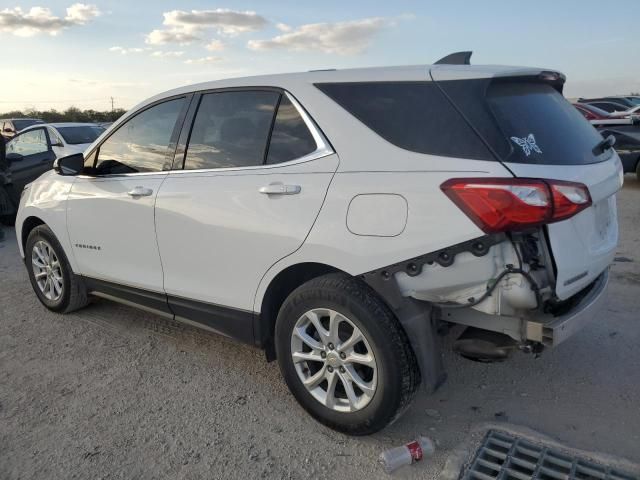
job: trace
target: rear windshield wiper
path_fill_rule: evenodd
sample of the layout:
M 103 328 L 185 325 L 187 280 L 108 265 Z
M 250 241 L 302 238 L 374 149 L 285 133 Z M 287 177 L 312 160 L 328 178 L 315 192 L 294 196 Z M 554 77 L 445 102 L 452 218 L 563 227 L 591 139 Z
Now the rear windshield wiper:
M 598 155 L 613 147 L 616 141 L 615 137 L 613 135 L 609 135 L 601 141 L 594 147 L 592 151 L 594 155 Z

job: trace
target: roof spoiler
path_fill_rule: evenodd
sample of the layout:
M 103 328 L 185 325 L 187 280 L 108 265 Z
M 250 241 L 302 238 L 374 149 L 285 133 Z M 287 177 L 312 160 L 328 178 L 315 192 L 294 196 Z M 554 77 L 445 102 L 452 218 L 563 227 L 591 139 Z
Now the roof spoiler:
M 438 60 L 433 64 L 461 65 L 470 65 L 470 59 L 472 55 L 473 51 L 462 51 L 450 54 Z

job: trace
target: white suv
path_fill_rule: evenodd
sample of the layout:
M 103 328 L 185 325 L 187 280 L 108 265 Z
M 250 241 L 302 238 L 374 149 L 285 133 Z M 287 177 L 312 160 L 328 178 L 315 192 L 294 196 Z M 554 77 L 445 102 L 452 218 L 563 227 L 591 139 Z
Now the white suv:
M 607 271 L 618 241 L 615 195 L 622 185 L 622 165 L 613 149 L 562 95 L 563 74 L 532 68 L 436 65 L 301 73 L 226 80 L 183 87 L 152 98 L 133 108 L 82 154 L 67 157 L 23 191 L 15 229 L 35 293 L 50 311 L 69 312 L 85 306 L 92 294 L 133 305 L 265 348 L 268 359 L 277 359 L 290 390 L 309 413 L 325 425 L 350 434 L 369 434 L 391 423 L 408 405 L 421 382 L 431 392 L 445 379 L 440 341 L 453 324 L 469 327 L 454 344 L 460 354 L 481 359 L 503 358 L 512 350 L 536 351 L 558 344 L 597 314 L 608 280 Z

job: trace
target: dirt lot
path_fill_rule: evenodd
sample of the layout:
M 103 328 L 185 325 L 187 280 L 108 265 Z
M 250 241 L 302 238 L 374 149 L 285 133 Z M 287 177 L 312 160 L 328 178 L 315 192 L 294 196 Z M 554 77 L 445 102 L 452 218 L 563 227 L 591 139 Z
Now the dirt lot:
M 437 440 L 438 450 L 435 458 L 401 471 L 400 478 L 436 478 L 447 457 L 475 425 L 491 420 L 529 426 L 574 447 L 619 455 L 640 463 L 640 214 L 640 184 L 630 175 L 619 199 L 621 242 L 612 273 L 609 303 L 604 316 L 554 351 L 545 352 L 541 358 L 519 354 L 507 363 L 489 365 L 474 363 L 447 353 L 449 380 L 434 396 L 420 395 L 406 415 L 385 431 L 367 438 L 349 438 L 324 428 L 307 416 L 288 392 L 274 363 L 267 363 L 260 351 L 113 303 L 98 301 L 83 311 L 64 317 L 47 312 L 36 300 L 20 260 L 12 229 L 0 247 L 0 479 L 140 478 L 348 478 L 352 480 L 386 477 L 375 461 L 380 451 L 425 434 Z

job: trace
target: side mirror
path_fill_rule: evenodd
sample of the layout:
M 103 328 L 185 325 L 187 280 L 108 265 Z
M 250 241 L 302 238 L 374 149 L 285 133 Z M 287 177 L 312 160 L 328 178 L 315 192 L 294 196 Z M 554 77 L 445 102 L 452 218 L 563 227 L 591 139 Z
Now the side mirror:
M 68 176 L 72 176 L 77 175 L 83 171 L 84 165 L 84 157 L 82 153 L 79 153 L 59 158 L 54 161 L 53 168 L 58 174 Z
M 14 161 L 15 162 L 22 161 L 24 157 L 21 154 L 12 152 L 7 154 L 6 157 L 7 162 L 10 167 Z

